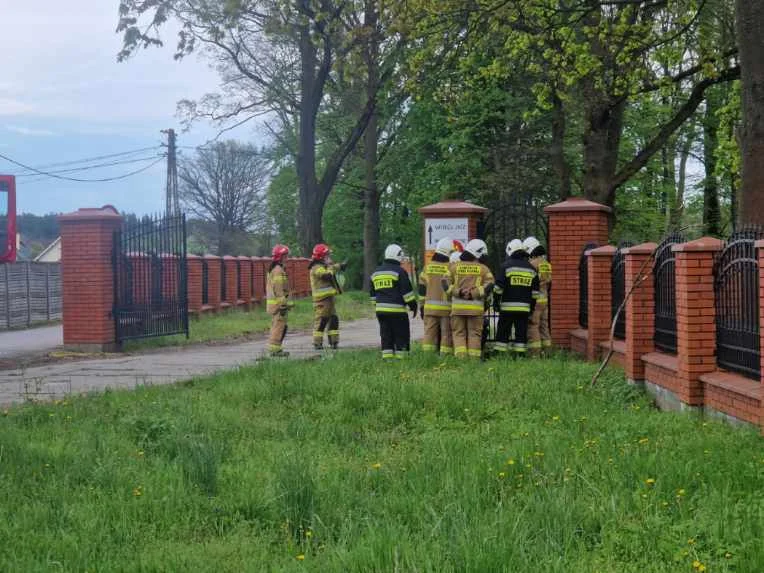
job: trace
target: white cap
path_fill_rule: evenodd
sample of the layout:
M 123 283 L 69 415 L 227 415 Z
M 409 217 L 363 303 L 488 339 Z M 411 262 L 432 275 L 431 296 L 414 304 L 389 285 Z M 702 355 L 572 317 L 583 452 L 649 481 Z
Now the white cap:
M 405 256 L 403 250 L 399 245 L 395 244 L 391 244 L 385 249 L 384 258 L 387 260 L 395 260 L 399 262 L 403 261 Z
M 454 251 L 450 256 L 450 262 L 452 263 L 460 261 L 462 253 L 458 251 Z
M 508 243 L 506 249 L 506 254 L 511 257 L 514 254 L 519 251 L 524 251 L 524 246 L 522 241 L 518 239 L 514 239 Z
M 445 256 L 449 256 L 454 249 L 454 244 L 452 239 L 448 238 L 441 238 L 437 243 L 435 251 L 440 254 Z
M 477 259 L 479 259 L 483 256 L 487 254 L 488 251 L 485 242 L 479 239 L 471 239 L 467 244 L 465 250 L 471 254 Z
M 523 247 L 528 254 L 531 254 L 537 247 L 541 246 L 540 242 L 534 236 L 528 236 L 523 243 Z

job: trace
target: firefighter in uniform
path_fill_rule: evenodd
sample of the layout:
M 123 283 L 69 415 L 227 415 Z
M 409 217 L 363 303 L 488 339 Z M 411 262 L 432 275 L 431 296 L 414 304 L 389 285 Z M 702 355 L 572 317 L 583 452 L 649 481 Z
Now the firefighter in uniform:
M 425 352 L 433 352 L 447 355 L 453 353 L 451 326 L 450 327 L 451 303 L 447 294 L 443 289 L 442 279 L 448 279 L 450 270 L 449 265 L 452 252 L 459 256 L 458 251 L 454 251 L 454 241 L 448 238 L 443 238 L 437 243 L 434 255 L 419 276 L 418 285 L 421 316 L 424 322 L 424 336 L 422 348 Z
M 528 237 L 524 242 L 524 247 L 530 258 L 530 263 L 537 271 L 539 278 L 539 289 L 536 298 L 536 305 L 530 320 L 528 337 L 529 341 L 529 350 L 533 353 L 538 353 L 544 349 L 550 348 L 552 344 L 549 326 L 549 315 L 548 311 L 549 291 L 552 279 L 552 265 L 547 261 L 545 249 L 535 237 Z
M 507 245 L 506 252 L 508 257 L 501 267 L 494 291 L 494 305 L 500 313 L 495 350 L 504 353 L 511 351 L 516 356 L 526 356 L 528 348 L 528 323 L 535 306 L 534 294 L 539 291 L 539 281 L 537 273 L 528 260 L 528 256 L 523 247 L 523 243 L 518 239 L 514 239 Z
M 314 349 L 323 351 L 324 332 L 326 332 L 330 347 L 336 350 L 339 342 L 339 321 L 335 307 L 335 297 L 341 292 L 337 280 L 336 273 L 344 269 L 344 264 L 336 264 L 332 262 L 330 257 L 331 251 L 326 244 L 317 244 L 312 251 L 311 261 L 309 265 L 312 296 L 314 311 L 313 336 Z
M 289 354 L 282 349 L 283 341 L 288 329 L 287 322 L 288 310 L 293 306 L 293 302 L 289 299 L 289 292 L 288 277 L 284 267 L 286 261 L 289 254 L 289 248 L 284 245 L 276 245 L 272 251 L 272 262 L 267 277 L 266 291 L 267 313 L 272 316 L 272 321 L 268 346 L 271 357 L 285 357 Z
M 379 322 L 382 354 L 382 359 L 402 359 L 407 355 L 410 349 L 410 330 L 407 309 L 411 311 L 412 317 L 416 317 L 417 307 L 417 299 L 412 287 L 408 274 L 401 266 L 404 259 L 404 252 L 398 244 L 391 244 L 385 250 L 384 261 L 371 276 L 370 296 L 375 304 L 376 315 Z
M 455 357 L 469 356 L 480 359 L 483 326 L 484 300 L 493 287 L 494 279 L 490 269 L 479 260 L 487 254 L 487 246 L 482 240 L 474 239 L 469 241 L 458 262 L 452 263 L 447 283 L 448 291 L 452 298 L 451 311 L 451 325 Z

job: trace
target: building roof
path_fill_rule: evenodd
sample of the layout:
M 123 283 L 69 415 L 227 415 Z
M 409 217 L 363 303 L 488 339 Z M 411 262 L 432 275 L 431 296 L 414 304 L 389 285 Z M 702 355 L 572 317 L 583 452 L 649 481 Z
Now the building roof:
M 34 260 L 36 262 L 43 258 L 47 254 L 59 245 L 61 241 L 61 237 L 59 236 L 44 249 Z

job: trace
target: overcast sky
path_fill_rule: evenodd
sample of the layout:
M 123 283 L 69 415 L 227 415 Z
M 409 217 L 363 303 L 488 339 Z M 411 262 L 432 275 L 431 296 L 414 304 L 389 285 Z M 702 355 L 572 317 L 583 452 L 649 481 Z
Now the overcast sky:
M 217 76 L 204 62 L 192 57 L 180 62 L 173 61 L 174 35 L 168 28 L 164 33 L 165 48 L 142 51 L 125 63 L 117 63 L 116 55 L 121 46 L 121 37 L 115 33 L 119 0 L 0 0 L 0 153 L 34 167 L 132 150 L 159 144 L 162 140 L 161 128 L 180 127 L 175 114 L 177 101 L 184 98 L 194 99 L 217 88 Z M 27 176 L 17 178 L 18 211 L 31 213 L 66 212 L 82 207 L 112 204 L 121 210 L 142 213 L 161 211 L 164 204 L 165 166 L 163 162 L 142 174 L 114 183 L 76 183 Z M 200 124 L 187 133 L 179 133 L 179 145 L 199 145 L 209 140 L 217 131 L 210 126 Z M 100 178 L 120 175 L 146 164 L 127 164 L 88 172 L 69 174 L 81 178 Z M 0 174 L 19 174 L 24 171 L 0 158 Z M 249 130 L 235 134 L 240 138 L 255 138 Z

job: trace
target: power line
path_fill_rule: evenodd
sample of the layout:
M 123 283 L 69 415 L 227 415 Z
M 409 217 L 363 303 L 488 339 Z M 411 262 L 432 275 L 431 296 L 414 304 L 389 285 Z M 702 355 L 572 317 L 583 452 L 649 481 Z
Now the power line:
M 109 167 L 118 165 L 133 164 L 153 160 L 161 156 L 155 155 L 141 158 L 110 162 L 69 169 L 50 171 L 46 173 L 53 175 L 79 172 L 92 170 L 105 167 Z M 19 177 L 47 177 L 45 176 L 41 176 L 36 173 L 22 173 L 16 176 Z
M 37 174 L 60 180 L 85 183 L 106 182 L 114 181 L 124 179 L 148 170 L 155 165 L 161 162 L 164 158 L 160 157 L 149 165 L 128 173 L 113 177 L 94 179 L 84 179 L 68 177 L 47 172 L 26 165 L 0 153 L 0 158 L 19 167 L 33 172 Z
M 159 144 L 154 146 L 137 149 L 111 154 L 76 160 L 66 161 L 60 162 L 37 166 L 30 169 L 48 169 L 48 168 L 89 163 L 95 161 L 99 161 L 118 157 L 122 157 L 159 149 L 162 147 Z M 19 174 L 19 176 L 25 175 L 27 174 Z

